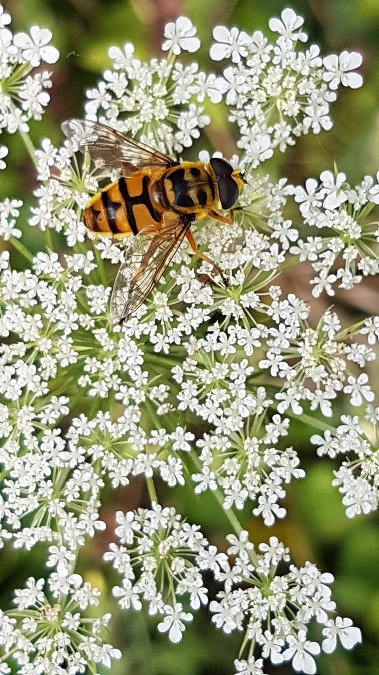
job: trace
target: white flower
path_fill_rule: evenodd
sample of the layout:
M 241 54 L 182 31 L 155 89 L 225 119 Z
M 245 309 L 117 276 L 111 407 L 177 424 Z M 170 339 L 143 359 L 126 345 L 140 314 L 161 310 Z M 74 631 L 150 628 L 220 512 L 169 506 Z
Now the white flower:
M 164 36 L 167 38 L 161 47 L 165 51 L 171 49 L 175 55 L 179 55 L 182 49 L 191 53 L 197 51 L 200 47 L 200 40 L 195 36 L 197 31 L 190 20 L 185 17 L 181 16 L 174 22 L 176 23 L 170 22 L 165 26 Z
M 252 38 L 248 34 L 234 27 L 229 31 L 225 26 L 216 26 L 213 31 L 213 36 L 217 43 L 213 45 L 210 50 L 210 56 L 213 60 L 218 61 L 230 57 L 234 63 L 238 63 L 241 59 L 241 56 L 245 57 L 249 54 L 246 46 L 252 42 Z
M 108 53 L 109 57 L 114 61 L 114 66 L 115 70 L 122 69 L 126 70 L 126 68 L 130 67 L 132 60 L 134 57 L 134 45 L 130 43 L 125 43 L 123 52 L 119 47 L 113 46 L 109 48 Z
M 7 198 L 4 202 L 0 202 L 0 234 L 5 240 L 9 240 L 12 237 L 20 238 L 22 233 L 19 229 L 15 227 L 16 221 L 15 219 L 19 216 L 19 208 L 23 203 L 19 200 L 10 200 Z
M 310 105 L 312 106 L 306 106 L 304 111 L 306 115 L 304 119 L 304 129 L 306 130 L 311 127 L 313 132 L 316 134 L 320 133 L 321 129 L 330 130 L 333 125 L 332 121 L 327 113 L 329 109 L 325 103 L 324 105 L 318 106 Z
M 289 646 L 282 654 L 284 660 L 287 661 L 292 659 L 292 666 L 296 671 L 305 673 L 309 675 L 314 675 L 317 671 L 315 661 L 311 655 L 318 655 L 320 652 L 320 647 L 316 642 L 312 642 L 306 639 L 306 630 L 299 630 L 297 638 L 292 635 L 287 636 L 286 640 Z
M 263 635 L 262 634 L 258 640 L 260 645 L 262 645 L 262 654 L 266 659 L 269 657 L 273 665 L 279 665 L 283 663 L 282 650 L 284 644 L 284 640 L 280 638 L 275 638 L 270 631 L 266 630 Z
M 246 153 L 246 157 L 244 163 L 249 164 L 251 168 L 255 168 L 261 163 L 272 157 L 273 153 L 273 149 L 271 145 L 271 141 L 269 135 L 255 135 L 251 133 L 251 129 L 244 126 L 241 130 L 241 139 L 237 143 L 238 147 L 244 149 Z
M 0 170 L 2 170 L 6 168 L 6 163 L 2 159 L 8 155 L 8 148 L 5 146 L 0 146 Z
M 43 590 L 45 583 L 45 579 L 40 579 L 36 581 L 33 577 L 29 577 L 25 584 L 25 588 L 15 591 L 15 603 L 21 611 L 28 608 L 36 603 L 43 603 L 45 598 Z
M 332 653 L 335 649 L 337 645 L 337 638 L 338 636 L 344 648 L 350 650 L 358 643 L 362 641 L 361 632 L 359 628 L 353 626 L 352 620 L 348 618 L 343 618 L 337 616 L 335 620 L 330 619 L 326 622 L 326 626 L 322 632 L 324 636 L 326 636 L 322 643 L 322 650 L 326 653 Z
M 215 472 L 211 471 L 208 466 L 204 466 L 201 473 L 193 474 L 192 477 L 193 480 L 199 484 L 195 488 L 194 493 L 198 494 L 208 489 L 213 491 L 217 490 L 216 476 Z
M 254 549 L 253 544 L 249 540 L 249 535 L 246 530 L 242 530 L 239 534 L 239 539 L 235 534 L 230 534 L 226 536 L 227 541 L 232 544 L 227 551 L 228 555 L 233 556 L 237 555 L 243 560 L 247 561 L 249 556 L 248 552 Z
M 132 584 L 128 578 L 124 578 L 122 583 L 122 587 L 116 586 L 113 587 L 113 595 L 119 599 L 118 601 L 122 609 L 128 609 L 132 606 L 136 610 L 138 611 L 142 609 L 142 604 L 139 598 L 137 590 Z
M 73 563 L 76 558 L 75 554 L 64 546 L 50 546 L 49 551 L 50 555 L 46 562 L 46 567 L 57 567 L 57 571 L 60 576 L 67 577 L 72 571 Z
M 4 11 L 3 7 L 0 4 L 0 29 L 11 22 L 11 18 L 9 14 L 5 12 Z
M 34 67 L 38 67 L 41 61 L 42 60 L 50 64 L 55 63 L 59 57 L 59 52 L 54 46 L 47 46 L 52 37 L 51 31 L 47 29 L 41 29 L 37 26 L 32 26 L 30 30 L 31 37 L 25 33 L 19 33 L 14 36 L 14 44 L 21 50 L 23 59 L 28 62 Z
M 348 377 L 348 385 L 345 386 L 343 391 L 346 393 L 351 394 L 350 403 L 354 406 L 358 406 L 362 404 L 363 398 L 370 402 L 374 401 L 374 394 L 366 383 L 368 382 L 368 375 L 365 373 L 363 373 L 357 377 L 351 376 Z
M 281 36 L 295 42 L 298 39 L 303 42 L 307 42 L 307 35 L 302 32 L 296 33 L 295 31 L 303 25 L 304 21 L 302 17 L 296 15 L 292 9 L 286 7 L 281 14 L 281 20 L 274 18 L 270 19 L 269 24 L 270 29 L 274 32 L 278 32 Z
M 258 659 L 256 660 L 254 656 L 250 656 L 247 661 L 243 659 L 242 660 L 236 659 L 234 663 L 236 670 L 236 674 L 241 675 L 264 675 L 263 668 L 263 659 Z
M 223 73 L 224 77 L 215 79 L 214 85 L 222 95 L 227 93 L 226 102 L 229 105 L 235 105 L 241 95 L 248 92 L 248 87 L 244 73 L 236 73 L 234 67 L 226 68 Z
M 176 603 L 173 607 L 169 605 L 165 605 L 163 610 L 166 615 L 164 619 L 157 627 L 161 633 L 168 632 L 168 637 L 173 643 L 177 643 L 181 641 L 183 631 L 184 633 L 185 627 L 183 621 L 192 621 L 193 617 L 192 614 L 183 611 L 182 603 Z
M 0 272 L 9 268 L 9 262 L 10 256 L 9 251 L 2 251 L 0 255 Z
M 329 170 L 321 172 L 320 176 L 324 190 L 324 194 L 327 195 L 323 203 L 324 208 L 329 209 L 335 209 L 347 200 L 347 194 L 342 188 L 346 181 L 346 175 L 340 171 L 336 176 Z
M 310 284 L 315 285 L 312 291 L 312 295 L 316 298 L 320 296 L 324 290 L 328 295 L 333 296 L 335 292 L 332 287 L 332 285 L 337 279 L 336 274 L 328 274 L 328 269 L 322 268 L 320 274 L 310 281 Z
M 264 523 L 267 527 L 271 527 L 275 522 L 275 518 L 284 518 L 286 514 L 286 509 L 277 505 L 276 500 L 276 496 L 272 494 L 267 496 L 263 495 L 259 496 L 258 501 L 259 506 L 252 511 L 255 516 L 263 516 Z
M 177 426 L 176 430 L 170 434 L 170 438 L 174 441 L 172 446 L 174 451 L 182 451 L 189 452 L 191 449 L 191 444 L 187 441 L 193 441 L 195 437 L 191 432 L 185 432 L 183 428 L 179 426 Z
M 323 63 L 327 71 L 323 73 L 323 80 L 329 83 L 329 88 L 333 90 L 337 89 L 340 83 L 344 86 L 355 89 L 361 87 L 363 82 L 363 78 L 360 74 L 353 72 L 348 72 L 359 67 L 362 62 L 362 57 L 359 53 L 343 51 L 339 56 L 333 54 L 328 56 L 323 59 Z
M 296 186 L 294 193 L 294 201 L 300 204 L 299 208 L 303 216 L 306 217 L 308 213 L 312 210 L 321 206 L 322 202 L 319 195 L 318 186 L 318 182 L 312 178 L 308 178 L 305 183 L 305 189 L 301 186 Z

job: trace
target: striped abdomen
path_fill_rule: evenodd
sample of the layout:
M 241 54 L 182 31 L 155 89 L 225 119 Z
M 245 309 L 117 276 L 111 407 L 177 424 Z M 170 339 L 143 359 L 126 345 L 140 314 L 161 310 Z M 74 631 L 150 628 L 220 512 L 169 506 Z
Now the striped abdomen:
M 146 172 L 140 171 L 129 177 L 123 177 L 106 188 L 89 203 L 84 212 L 84 221 L 87 228 L 96 234 L 113 235 L 121 235 L 136 234 L 149 225 L 161 226 L 164 208 L 152 195 L 150 189 L 151 178 Z

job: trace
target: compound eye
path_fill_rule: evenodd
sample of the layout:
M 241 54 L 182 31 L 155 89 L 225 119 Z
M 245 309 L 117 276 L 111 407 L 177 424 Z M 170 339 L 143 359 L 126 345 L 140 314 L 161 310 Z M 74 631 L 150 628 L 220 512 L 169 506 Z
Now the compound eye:
M 232 208 L 237 201 L 239 194 L 239 189 L 237 183 L 230 177 L 220 178 L 218 184 L 220 201 L 223 209 L 228 210 Z
M 233 171 L 233 168 L 230 163 L 226 160 L 222 158 L 216 157 L 210 158 L 210 163 L 215 174 L 216 174 L 217 178 L 221 178 L 226 177 L 231 175 Z
M 215 157 L 210 159 L 210 163 L 218 181 L 218 188 L 220 201 L 223 209 L 228 210 L 236 203 L 239 195 L 239 189 L 236 181 L 232 178 L 233 168 L 229 162 L 222 158 Z

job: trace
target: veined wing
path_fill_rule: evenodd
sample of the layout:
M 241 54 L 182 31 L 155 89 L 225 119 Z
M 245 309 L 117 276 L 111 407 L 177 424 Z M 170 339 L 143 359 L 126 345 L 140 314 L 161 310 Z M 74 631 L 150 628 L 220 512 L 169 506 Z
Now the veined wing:
M 177 164 L 173 159 L 148 146 L 141 143 L 105 125 L 90 120 L 70 119 L 62 123 L 62 129 L 67 138 L 77 145 L 79 150 L 84 153 L 88 151 L 93 162 L 99 169 L 106 168 L 110 170 L 121 170 L 125 175 L 146 167 L 169 167 Z
M 111 313 L 115 321 L 122 323 L 140 306 L 152 291 L 167 267 L 170 261 L 178 249 L 194 220 L 193 214 L 186 216 L 179 216 L 176 222 L 161 229 L 155 236 L 140 234 L 135 236 L 131 243 L 131 248 L 127 251 L 125 259 L 120 268 L 116 277 L 111 298 Z

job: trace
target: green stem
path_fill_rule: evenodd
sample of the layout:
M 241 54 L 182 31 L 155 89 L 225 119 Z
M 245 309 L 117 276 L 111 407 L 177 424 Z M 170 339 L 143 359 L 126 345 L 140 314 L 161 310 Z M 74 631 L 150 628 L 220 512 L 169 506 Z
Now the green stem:
M 237 535 L 238 535 L 242 532 L 243 528 L 234 513 L 229 509 L 225 510 L 223 506 L 224 498 L 220 490 L 218 489 L 212 492 L 225 514 L 225 515 L 229 521 Z
M 374 206 L 372 203 L 368 203 L 368 204 L 364 206 L 359 214 L 359 218 L 358 222 L 360 222 L 366 218 L 372 210 L 373 210 Z
M 48 227 L 47 226 L 46 233 L 46 244 L 48 249 L 52 252 L 54 251 L 51 229 Z
M 158 501 L 154 483 L 153 478 L 147 478 L 146 481 L 149 495 L 151 502 L 153 502 L 157 503 Z
M 223 495 L 220 489 L 218 487 L 215 491 L 211 490 L 211 495 L 213 495 L 218 503 L 221 507 L 223 512 L 228 520 L 237 536 L 242 532 L 244 528 L 241 525 L 238 519 L 234 513 L 231 509 L 225 509 L 223 505 L 224 499 Z M 201 463 L 195 451 L 190 453 L 191 458 L 195 465 L 198 470 L 201 471 Z M 256 566 L 258 562 L 258 560 L 254 550 L 249 550 L 249 557 L 252 563 Z
M 35 148 L 28 134 L 28 133 L 25 132 L 21 130 L 19 132 L 24 143 L 33 162 L 35 167 L 37 168 L 38 164 L 38 163 L 35 152 Z
M 10 93 L 10 90 L 14 88 L 21 80 L 27 77 L 27 76 L 33 69 L 29 63 L 25 63 L 15 68 L 15 69 L 7 80 L 7 85 L 5 93 Z
M 33 256 L 31 252 L 16 238 L 14 237 L 11 242 L 14 247 L 29 261 L 27 262 L 32 262 L 33 260 Z
M 105 289 L 108 285 L 108 284 L 105 271 L 104 262 L 98 249 L 96 245 L 93 246 L 95 257 L 97 263 L 97 267 L 99 272 L 101 281 Z
M 161 429 L 162 425 L 162 423 L 157 414 L 154 405 L 152 405 L 149 399 L 150 398 L 146 398 L 145 404 L 146 406 L 146 410 L 148 414 L 149 418 L 153 425 L 153 427 L 157 430 Z
M 184 358 L 184 351 L 183 349 L 174 354 L 174 358 L 171 358 L 162 354 L 158 354 L 145 350 L 145 363 L 150 366 L 156 366 L 162 369 L 171 369 L 175 366 L 183 362 Z
M 318 430 L 323 431 L 329 430 L 333 433 L 335 429 L 330 422 L 324 422 L 313 417 L 303 412 L 302 412 L 300 417 L 292 413 L 291 410 L 287 410 L 286 413 L 290 418 L 296 419 L 305 424 Z
M 246 632 L 245 635 L 239 651 L 239 657 L 240 659 L 242 655 L 248 642 L 248 637 Z

